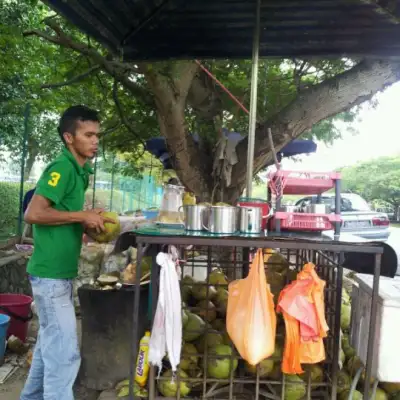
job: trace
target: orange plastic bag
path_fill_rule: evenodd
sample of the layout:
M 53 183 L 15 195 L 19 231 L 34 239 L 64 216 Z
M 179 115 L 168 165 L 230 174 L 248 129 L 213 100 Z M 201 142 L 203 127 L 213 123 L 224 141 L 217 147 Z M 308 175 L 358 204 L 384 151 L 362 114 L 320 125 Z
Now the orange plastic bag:
M 282 312 L 285 321 L 286 335 L 285 346 L 282 367 L 282 371 L 287 374 L 299 374 L 304 372 L 301 367 L 301 363 L 312 364 L 323 361 L 326 357 L 323 340 L 327 335 L 329 328 L 326 322 L 324 308 L 324 293 L 325 281 L 321 280 L 315 271 L 315 264 L 309 263 L 304 266 L 302 271 L 297 276 L 297 280 L 285 287 L 281 292 L 278 302 L 277 312 Z
M 250 365 L 256 365 L 273 354 L 275 350 L 276 322 L 276 317 L 273 300 L 273 296 L 267 283 L 264 267 L 262 249 L 259 249 L 251 265 L 248 277 L 240 280 L 233 281 L 229 286 L 229 290 L 227 310 L 227 331 L 236 348 L 243 359 L 247 361 Z

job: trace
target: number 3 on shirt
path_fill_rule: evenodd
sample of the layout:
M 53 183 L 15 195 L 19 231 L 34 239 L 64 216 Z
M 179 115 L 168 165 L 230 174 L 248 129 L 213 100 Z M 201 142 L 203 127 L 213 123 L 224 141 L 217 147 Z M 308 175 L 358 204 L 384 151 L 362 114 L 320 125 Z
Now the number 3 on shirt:
M 53 187 L 56 187 L 59 181 L 61 176 L 60 174 L 56 172 L 53 172 L 50 174 L 51 178 L 48 182 L 49 185 Z

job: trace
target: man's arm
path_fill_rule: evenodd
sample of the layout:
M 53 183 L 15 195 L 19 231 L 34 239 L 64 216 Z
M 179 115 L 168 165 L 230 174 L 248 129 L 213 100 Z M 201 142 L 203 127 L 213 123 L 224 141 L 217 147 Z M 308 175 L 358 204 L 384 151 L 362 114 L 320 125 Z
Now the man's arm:
M 50 200 L 40 195 L 35 194 L 32 198 L 25 213 L 25 222 L 30 224 L 51 225 L 58 225 L 74 223 L 83 223 L 83 217 L 82 212 L 73 212 L 59 211 L 53 208 Z
M 74 178 L 73 166 L 68 162 L 58 160 L 48 166 L 39 180 L 34 195 L 31 200 L 25 213 L 25 222 L 38 225 L 61 225 L 75 223 L 81 223 L 87 228 L 95 229 L 100 232 L 105 230 L 104 223 L 107 222 L 115 223 L 111 219 L 102 217 L 97 210 L 72 212 L 56 210 L 54 206 L 60 204 L 73 183 Z
M 50 200 L 40 195 L 35 194 L 30 202 L 25 215 L 25 222 L 30 224 L 45 225 L 61 225 L 75 223 L 80 223 L 85 225 L 85 227 L 93 228 L 99 231 L 105 231 L 104 223 L 109 222 L 114 223 L 114 220 L 101 216 L 98 210 L 71 212 L 63 211 L 59 211 L 53 208 Z

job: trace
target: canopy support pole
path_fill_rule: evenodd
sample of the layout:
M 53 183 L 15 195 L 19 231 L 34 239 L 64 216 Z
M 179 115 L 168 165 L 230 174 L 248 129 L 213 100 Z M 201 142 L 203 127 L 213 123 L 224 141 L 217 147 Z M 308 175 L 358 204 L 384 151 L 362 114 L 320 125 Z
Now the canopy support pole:
M 257 100 L 258 78 L 259 56 L 260 30 L 261 0 L 256 0 L 256 17 L 254 35 L 253 40 L 252 61 L 251 91 L 250 104 L 249 130 L 248 137 L 247 167 L 246 178 L 246 195 L 249 199 L 252 194 L 252 186 L 254 166 L 254 157 L 255 135 L 257 112 Z
M 97 172 L 98 160 L 97 156 L 96 156 L 94 164 L 93 185 L 92 200 L 92 209 L 94 209 L 96 204 L 96 188 Z
M 24 186 L 25 178 L 26 158 L 28 150 L 29 124 L 30 115 L 31 107 L 29 103 L 27 103 L 25 108 L 24 115 L 24 129 L 22 145 L 22 152 L 20 168 L 20 179 L 19 202 L 19 210 L 18 221 L 17 234 L 21 237 L 23 233 L 23 219 L 24 221 L 23 210 Z

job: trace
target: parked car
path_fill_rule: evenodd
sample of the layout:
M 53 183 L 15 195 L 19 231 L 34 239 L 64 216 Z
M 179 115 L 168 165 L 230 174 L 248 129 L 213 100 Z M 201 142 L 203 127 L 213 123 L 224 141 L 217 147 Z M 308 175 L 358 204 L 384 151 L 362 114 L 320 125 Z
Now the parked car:
M 341 196 L 341 232 L 348 233 L 367 239 L 374 240 L 387 240 L 390 234 L 389 227 L 389 219 L 386 213 L 373 211 L 366 201 L 363 198 L 356 194 L 343 193 Z M 318 196 L 307 196 L 296 202 L 296 208 L 301 209 L 309 204 L 317 203 Z M 323 194 L 320 199 L 321 202 L 331 207 L 333 213 L 335 209 L 335 194 Z
M 389 221 L 396 221 L 397 217 L 395 210 L 391 207 L 379 207 L 374 210 L 381 213 L 384 213 L 388 215 Z

